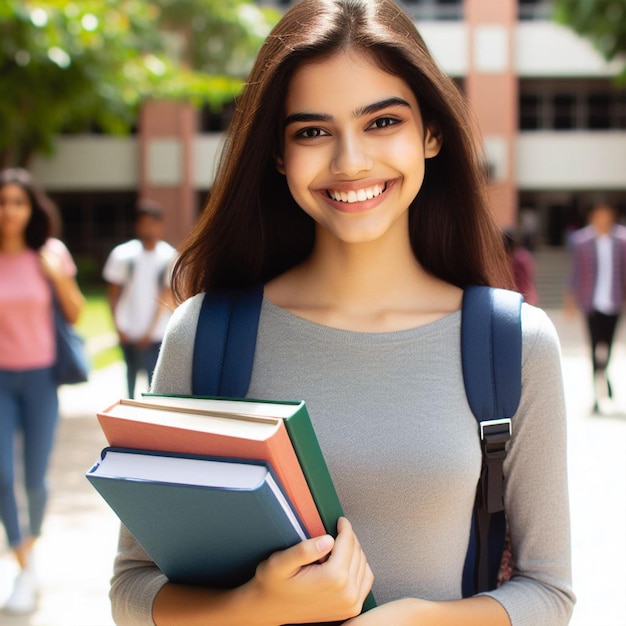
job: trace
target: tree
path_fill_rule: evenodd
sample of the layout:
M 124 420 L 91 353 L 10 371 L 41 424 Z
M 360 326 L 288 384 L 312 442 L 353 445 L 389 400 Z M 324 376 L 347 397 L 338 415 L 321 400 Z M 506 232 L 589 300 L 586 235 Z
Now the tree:
M 557 21 L 572 28 L 577 33 L 588 38 L 607 60 L 622 59 L 623 63 L 622 69 L 618 78 L 619 82 L 626 84 L 626 0 L 555 0 L 554 15 Z
M 136 122 L 140 103 L 147 98 L 170 98 L 190 101 L 199 106 L 205 104 L 217 110 L 240 93 L 245 75 L 262 41 L 278 18 L 276 12 L 261 9 L 242 0 L 74 0 L 0 0 L 0 166 L 27 165 L 34 153 L 51 153 L 56 136 L 62 132 L 80 132 L 93 128 L 112 134 L 128 132 Z

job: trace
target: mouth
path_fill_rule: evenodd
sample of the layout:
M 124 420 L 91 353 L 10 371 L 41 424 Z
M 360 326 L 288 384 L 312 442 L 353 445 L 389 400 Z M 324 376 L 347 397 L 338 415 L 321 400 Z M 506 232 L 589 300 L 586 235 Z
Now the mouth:
M 328 189 L 326 193 L 329 198 L 335 201 L 348 204 L 370 200 L 379 196 L 387 189 L 387 183 L 383 183 L 355 190 L 347 190 L 349 191 Z

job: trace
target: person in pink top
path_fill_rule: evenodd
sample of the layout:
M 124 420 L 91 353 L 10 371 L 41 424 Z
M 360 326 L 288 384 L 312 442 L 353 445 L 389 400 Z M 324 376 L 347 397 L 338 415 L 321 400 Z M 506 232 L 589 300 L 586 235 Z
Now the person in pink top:
M 50 199 L 36 186 L 27 170 L 14 168 L 0 172 L 0 516 L 11 548 L 20 567 L 12 592 L 2 610 L 22 614 L 36 607 L 37 586 L 32 553 L 35 542 L 41 532 L 47 496 L 45 479 L 58 416 L 57 384 L 53 375 L 56 348 L 53 324 L 53 289 L 65 317 L 71 323 L 76 322 L 85 301 L 75 279 L 76 267 L 65 245 L 54 237 L 59 226 L 56 210 Z M 15 443 L 18 433 L 22 435 L 20 450 L 28 509 L 28 526 L 21 523 L 16 499 L 15 456 Z

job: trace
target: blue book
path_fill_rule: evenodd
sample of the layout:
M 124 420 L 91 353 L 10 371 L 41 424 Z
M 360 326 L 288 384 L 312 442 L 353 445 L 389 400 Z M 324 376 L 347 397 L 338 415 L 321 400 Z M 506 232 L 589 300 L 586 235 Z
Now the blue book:
M 104 448 L 100 460 L 85 474 L 88 479 L 170 581 L 174 582 L 224 588 L 239 586 L 253 577 L 257 565 L 275 551 L 285 549 L 307 538 L 307 533 L 268 464 L 264 462 L 241 462 L 237 460 L 116 448 Z

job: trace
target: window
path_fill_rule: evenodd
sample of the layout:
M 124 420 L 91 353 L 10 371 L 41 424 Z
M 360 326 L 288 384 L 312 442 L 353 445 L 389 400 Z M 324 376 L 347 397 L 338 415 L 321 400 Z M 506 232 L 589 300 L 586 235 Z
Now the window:
M 551 19 L 553 7 L 552 6 L 553 3 L 549 0 L 518 0 L 518 19 L 523 20 L 542 20 Z
M 96 260 L 98 268 L 101 267 L 112 247 L 134 236 L 134 210 L 138 195 L 134 192 L 95 191 L 78 192 L 50 192 L 51 197 L 58 206 L 63 221 L 63 239 L 75 257 L 88 257 Z
M 405 10 L 413 20 L 457 20 L 463 18 L 463 0 L 398 0 L 398 4 L 402 5 Z
M 588 80 L 524 80 L 520 81 L 519 110 L 519 129 L 523 131 L 542 130 L 584 130 L 597 131 L 626 129 L 626 91 L 617 89 L 608 79 L 590 79 Z
M 609 129 L 611 126 L 611 97 L 607 94 L 590 94 L 587 99 L 588 117 L 588 127 L 593 130 L 602 129 Z
M 622 129 L 626 129 L 626 91 L 622 91 L 616 95 L 614 103 L 614 128 Z
M 540 96 L 535 94 L 522 94 L 520 98 L 519 117 L 519 126 L 520 130 L 536 130 L 542 128 L 541 117 L 541 104 L 542 104 Z
M 552 100 L 553 114 L 553 128 L 556 130 L 565 130 L 575 128 L 575 120 L 574 116 L 575 112 L 575 100 L 574 96 L 567 94 L 558 94 L 553 96 Z
M 200 110 L 199 121 L 199 131 L 203 133 L 216 132 L 221 132 L 227 129 L 235 109 L 235 100 L 226 104 L 218 111 L 213 111 L 207 104 Z

